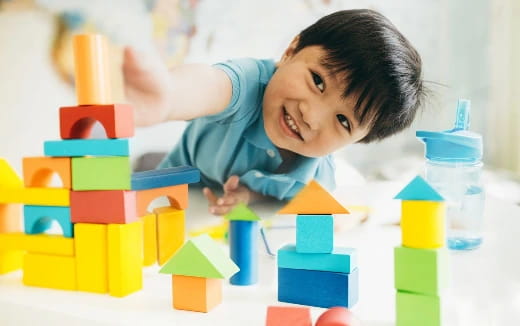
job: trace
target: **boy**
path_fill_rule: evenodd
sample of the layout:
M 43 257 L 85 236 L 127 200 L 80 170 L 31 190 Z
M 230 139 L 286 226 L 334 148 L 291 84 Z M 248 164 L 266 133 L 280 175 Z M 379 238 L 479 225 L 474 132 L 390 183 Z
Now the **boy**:
M 127 96 L 136 108 L 136 122 L 143 126 L 170 120 L 190 120 L 180 142 L 159 166 L 164 167 L 189 165 L 200 168 L 203 191 L 209 202 L 209 211 L 216 215 L 226 214 L 237 202 L 247 203 L 267 196 L 284 200 L 292 197 L 313 178 L 330 190 L 334 187 L 334 166 L 331 153 L 349 144 L 358 142 L 365 143 L 385 138 L 406 128 L 411 124 L 424 95 L 419 54 L 385 17 L 373 10 L 344 10 L 325 16 L 296 36 L 284 53 L 280 61 L 247 59 L 232 60 L 212 66 L 196 64 L 179 66 L 168 72 L 163 68 L 145 67 L 131 50 L 126 49 L 123 68 Z M 223 195 L 218 199 L 211 188 L 223 187 Z

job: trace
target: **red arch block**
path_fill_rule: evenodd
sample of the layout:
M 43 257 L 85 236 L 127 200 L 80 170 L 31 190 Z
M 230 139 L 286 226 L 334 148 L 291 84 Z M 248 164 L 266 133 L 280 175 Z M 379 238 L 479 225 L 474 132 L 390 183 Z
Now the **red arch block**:
M 130 105 L 120 104 L 113 104 L 109 105 L 90 105 L 67 107 L 60 107 L 60 133 L 62 139 L 80 139 L 89 138 L 91 130 L 95 122 L 98 121 L 102 124 L 106 132 L 108 138 L 125 138 L 134 136 L 134 123 L 133 110 Z

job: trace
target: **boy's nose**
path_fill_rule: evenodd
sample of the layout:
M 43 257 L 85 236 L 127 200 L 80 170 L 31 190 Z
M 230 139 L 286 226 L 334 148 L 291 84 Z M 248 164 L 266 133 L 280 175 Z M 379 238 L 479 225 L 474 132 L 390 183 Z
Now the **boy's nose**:
M 300 103 L 300 106 L 299 106 L 303 122 L 304 122 L 311 131 L 315 131 L 318 130 L 322 116 L 319 109 L 307 103 Z

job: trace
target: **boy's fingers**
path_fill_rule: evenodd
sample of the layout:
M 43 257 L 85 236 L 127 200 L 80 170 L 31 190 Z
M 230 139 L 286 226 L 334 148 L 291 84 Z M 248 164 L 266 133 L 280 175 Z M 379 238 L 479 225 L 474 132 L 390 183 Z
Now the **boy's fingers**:
M 233 205 L 217 205 L 215 206 L 210 206 L 209 208 L 209 212 L 214 215 L 220 216 L 229 213 L 233 207 Z
M 129 73 L 142 70 L 142 68 L 139 63 L 139 61 L 137 58 L 137 54 L 133 48 L 129 47 L 125 47 L 124 49 L 123 56 L 123 69 L 125 73 Z
M 213 192 L 208 187 L 204 187 L 203 189 L 203 193 L 207 199 L 211 206 L 217 205 L 217 198 Z
M 235 175 L 232 176 L 228 178 L 228 179 L 223 186 L 224 193 L 225 192 L 229 192 L 235 190 L 239 185 L 239 177 Z
M 218 199 L 216 203 L 216 204 L 220 206 L 224 205 L 228 206 L 231 205 L 235 205 L 237 201 L 235 196 L 228 196 L 224 195 L 224 196 Z

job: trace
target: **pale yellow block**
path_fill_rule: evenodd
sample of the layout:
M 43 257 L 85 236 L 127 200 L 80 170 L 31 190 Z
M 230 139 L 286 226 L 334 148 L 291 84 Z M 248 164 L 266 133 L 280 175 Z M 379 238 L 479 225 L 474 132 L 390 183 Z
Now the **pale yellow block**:
M 8 273 L 22 268 L 23 264 L 23 258 L 26 252 L 17 250 L 13 250 L 11 251 L 0 251 L 0 275 Z
M 8 162 L 4 159 L 0 158 L 0 188 L 20 188 L 24 185 L 23 181 L 12 168 Z
M 445 206 L 444 202 L 424 201 L 409 201 L 403 200 L 402 205 L 401 219 L 402 241 L 403 246 L 413 248 L 421 248 L 426 249 L 439 248 L 445 246 L 446 236 Z
M 74 230 L 76 254 L 77 282 L 78 290 L 82 291 L 98 293 L 108 293 L 108 262 L 107 255 L 108 249 L 107 245 L 108 237 L 108 226 L 105 224 L 98 224 L 76 223 L 74 226 Z
M 21 203 L 30 205 L 53 206 L 70 206 L 70 190 L 63 188 L 45 188 L 32 187 L 28 188 L 0 189 L 0 203 Z
M 158 253 L 158 261 L 160 265 L 162 265 L 167 262 L 170 257 L 183 245 L 185 238 L 185 215 L 184 210 L 179 210 L 169 206 L 165 207 L 157 208 L 153 210 L 157 217 L 157 231 Z
M 23 282 L 25 285 L 56 289 L 69 290 L 77 290 L 76 279 L 76 265 L 74 257 L 57 256 L 27 253 L 24 257 L 23 272 Z
M 41 234 L 31 235 L 19 232 L 14 233 L 8 233 L 0 234 L 0 250 L 24 250 L 33 253 L 37 253 L 61 256 L 74 256 L 74 239 L 65 237 L 58 235 Z
M 151 266 L 157 262 L 157 225 L 156 218 L 155 214 L 149 214 L 140 218 L 143 222 L 144 255 L 143 264 L 145 266 Z
M 108 224 L 108 276 L 109 292 L 111 296 L 122 297 L 142 289 L 143 248 L 143 222 L 140 220 L 127 224 Z

